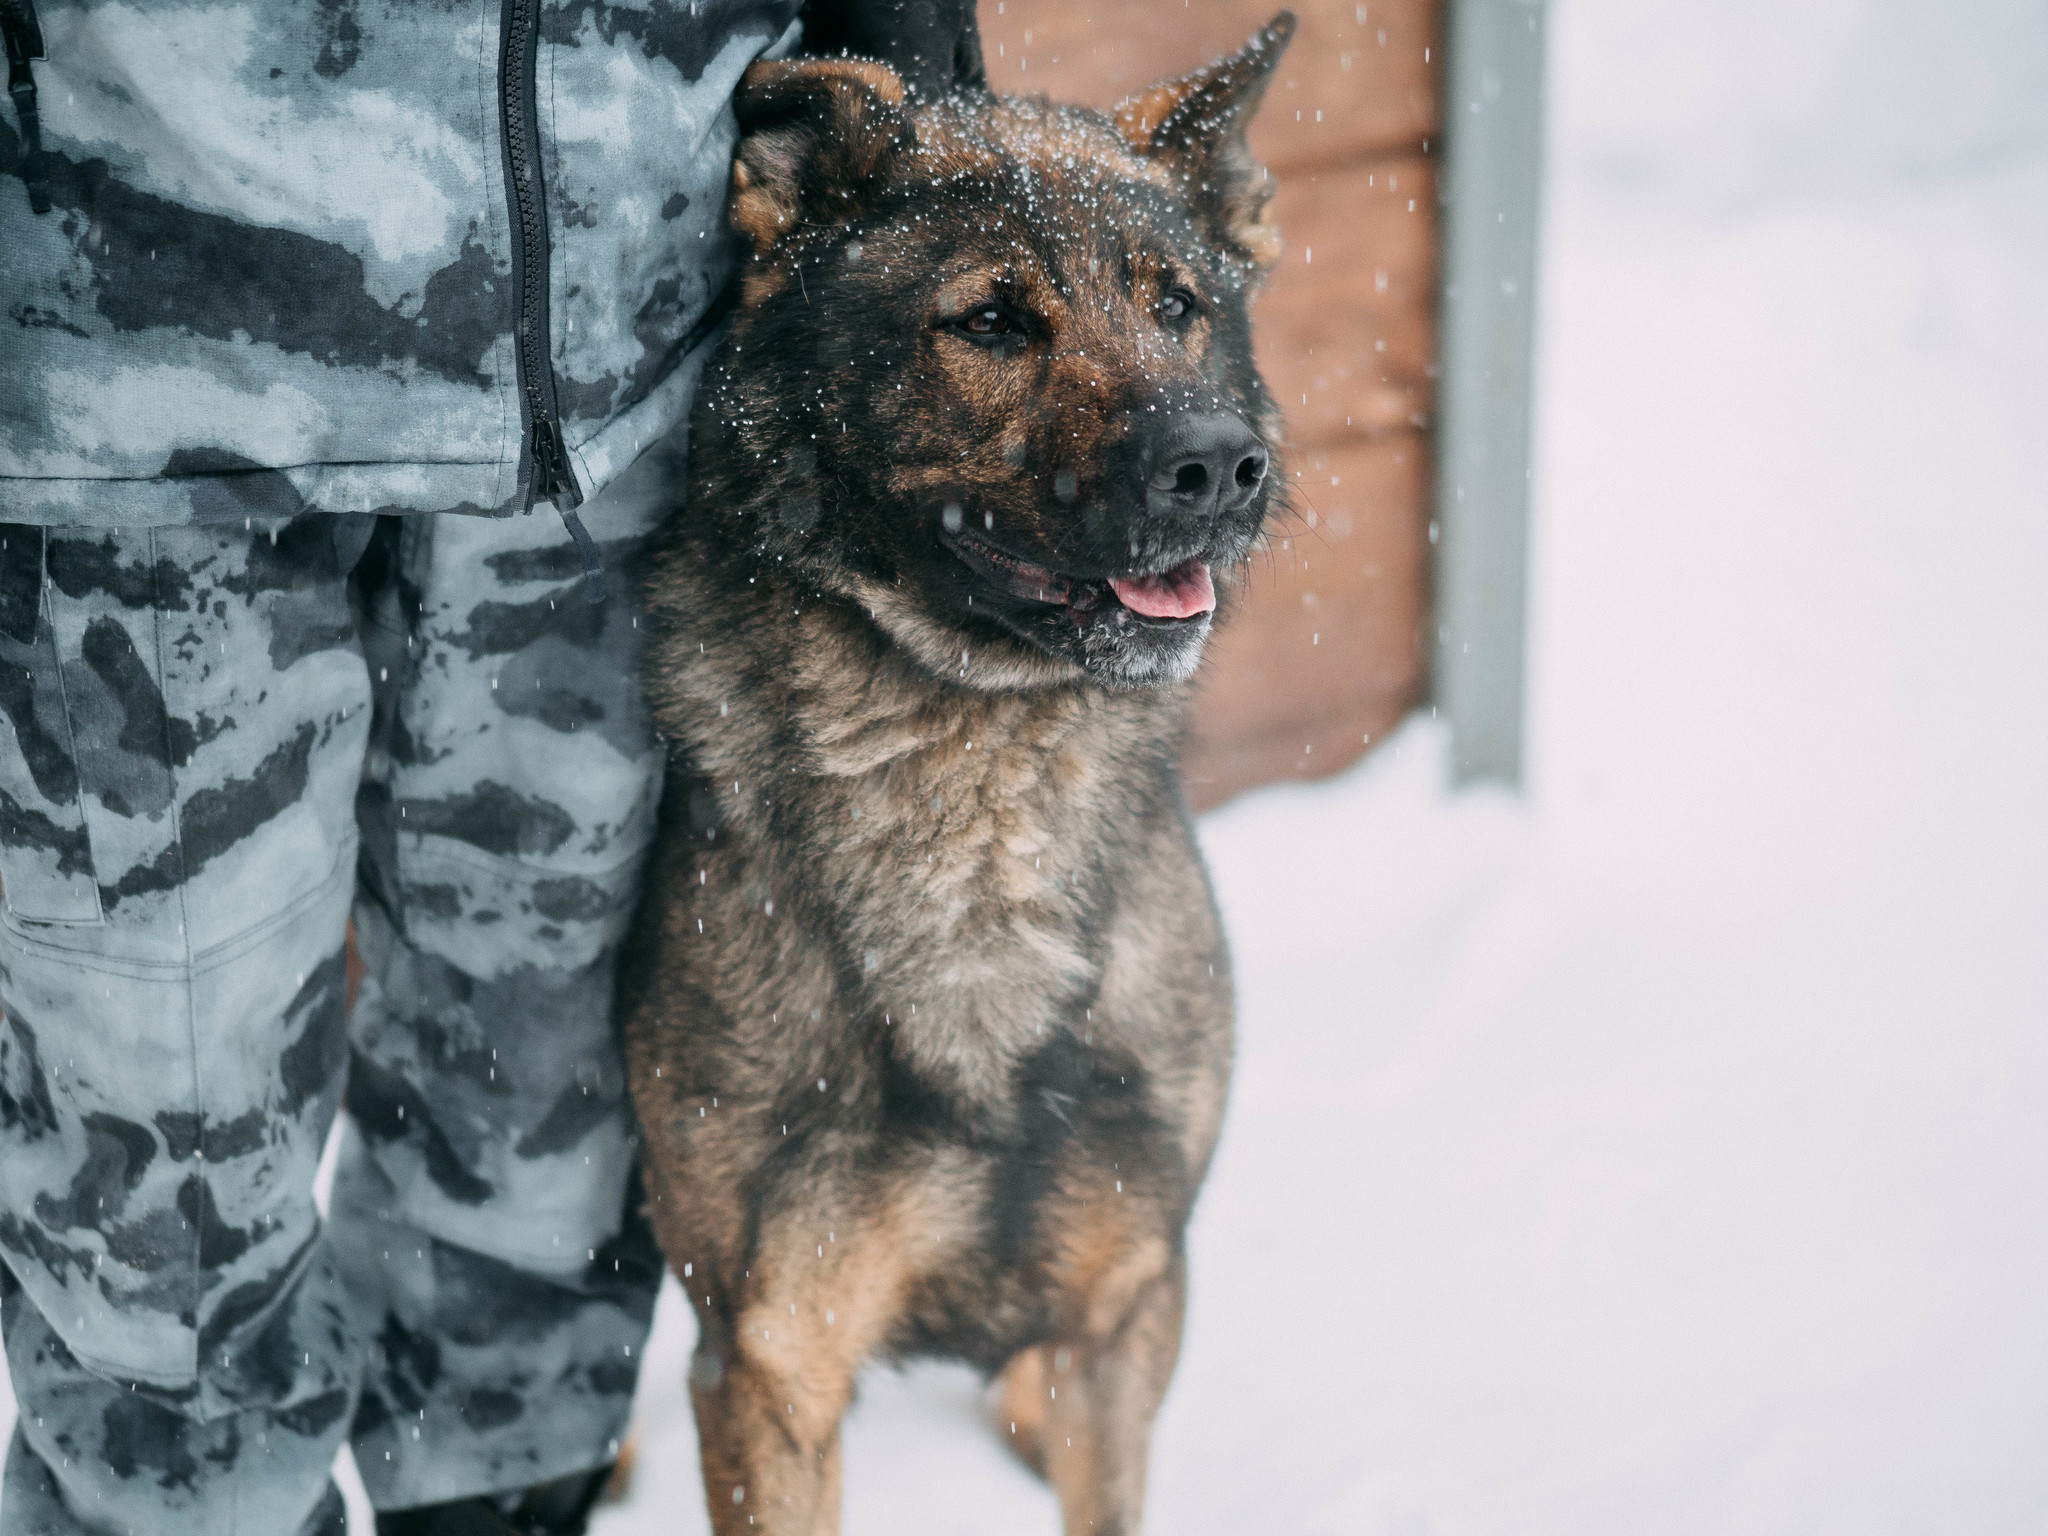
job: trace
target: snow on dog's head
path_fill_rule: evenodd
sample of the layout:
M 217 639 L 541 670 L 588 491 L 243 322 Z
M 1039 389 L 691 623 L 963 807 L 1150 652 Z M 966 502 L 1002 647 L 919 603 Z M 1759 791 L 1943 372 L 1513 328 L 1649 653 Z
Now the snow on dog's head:
M 1136 95 L 1108 114 L 973 91 L 921 101 L 885 66 L 847 58 L 756 64 L 743 82 L 731 221 L 749 244 L 732 341 L 706 383 L 711 410 L 761 476 L 733 515 L 751 518 L 761 549 L 863 604 L 932 670 L 955 674 L 962 651 L 976 652 L 981 685 L 1018 686 L 1076 678 L 1129 687 L 1184 680 L 1196 666 L 1216 611 L 1277 501 L 1277 414 L 1255 367 L 1246 303 L 1279 244 L 1264 214 L 1272 183 L 1245 149 L 1245 129 L 1294 25 L 1285 12 L 1232 56 Z

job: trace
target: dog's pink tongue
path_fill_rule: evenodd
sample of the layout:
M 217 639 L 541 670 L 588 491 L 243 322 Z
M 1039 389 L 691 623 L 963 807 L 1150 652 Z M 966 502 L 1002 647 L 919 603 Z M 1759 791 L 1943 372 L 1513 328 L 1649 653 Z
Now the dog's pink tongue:
M 1138 579 L 1111 578 L 1109 584 L 1124 606 L 1143 616 L 1158 618 L 1185 618 L 1212 611 L 1217 605 L 1210 567 L 1201 561 L 1191 561 L 1166 573 Z

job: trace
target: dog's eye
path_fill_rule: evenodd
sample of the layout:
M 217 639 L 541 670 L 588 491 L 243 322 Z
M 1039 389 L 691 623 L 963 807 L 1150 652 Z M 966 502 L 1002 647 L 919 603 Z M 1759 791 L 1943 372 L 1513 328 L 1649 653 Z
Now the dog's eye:
M 1162 317 L 1169 320 L 1176 320 L 1184 318 L 1193 312 L 1195 305 L 1194 297 L 1184 290 L 1177 289 L 1169 292 L 1161 302 L 1159 312 Z
M 1009 333 L 1013 328 L 1007 317 L 997 308 L 993 306 L 969 313 L 961 323 L 963 328 L 971 334 L 979 336 L 997 336 Z

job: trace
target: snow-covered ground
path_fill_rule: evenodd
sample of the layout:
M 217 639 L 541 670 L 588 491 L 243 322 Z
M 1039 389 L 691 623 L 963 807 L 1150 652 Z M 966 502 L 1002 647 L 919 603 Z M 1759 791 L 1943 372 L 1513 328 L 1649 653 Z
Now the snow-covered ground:
M 1156 1439 L 1154 1532 L 1404 1536 L 2043 1532 L 2048 1520 L 2048 18 L 2035 2 L 1558 0 L 1544 276 L 1529 795 L 1446 792 L 1441 735 L 1424 719 L 1338 782 L 1258 793 L 1207 820 L 1203 832 L 1240 961 L 1241 1064 L 1224 1143 L 1195 1225 L 1188 1346 Z M 847 1530 L 855 1536 L 1051 1536 L 1054 1504 L 977 1425 L 973 1382 L 942 1369 L 872 1377 L 849 1428 Z M 630 1502 L 600 1518 L 599 1536 L 703 1532 L 681 1376 L 690 1322 L 665 1307 L 643 1390 L 641 1470 Z

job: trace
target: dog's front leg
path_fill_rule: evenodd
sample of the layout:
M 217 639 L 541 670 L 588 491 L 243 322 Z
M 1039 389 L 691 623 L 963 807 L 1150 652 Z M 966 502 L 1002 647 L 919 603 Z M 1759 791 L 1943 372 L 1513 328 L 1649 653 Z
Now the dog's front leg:
M 1140 1278 L 1129 1271 L 1110 1277 L 1083 1304 L 1080 1324 L 1018 1358 L 1005 1373 L 1005 1416 L 1017 1425 L 1020 1440 L 1035 1430 L 1035 1443 L 1019 1447 L 1042 1469 L 1060 1498 L 1066 1536 L 1140 1536 L 1151 1428 L 1177 1359 L 1185 1307 L 1185 1268 L 1177 1257 Z
M 841 1359 L 827 1328 L 807 1327 L 784 1306 L 758 1302 L 737 1313 L 700 1314 L 700 1341 L 690 1376 L 708 1509 L 717 1536 L 837 1536 L 840 1517 L 841 1466 L 839 1424 L 851 1397 L 854 1363 Z

